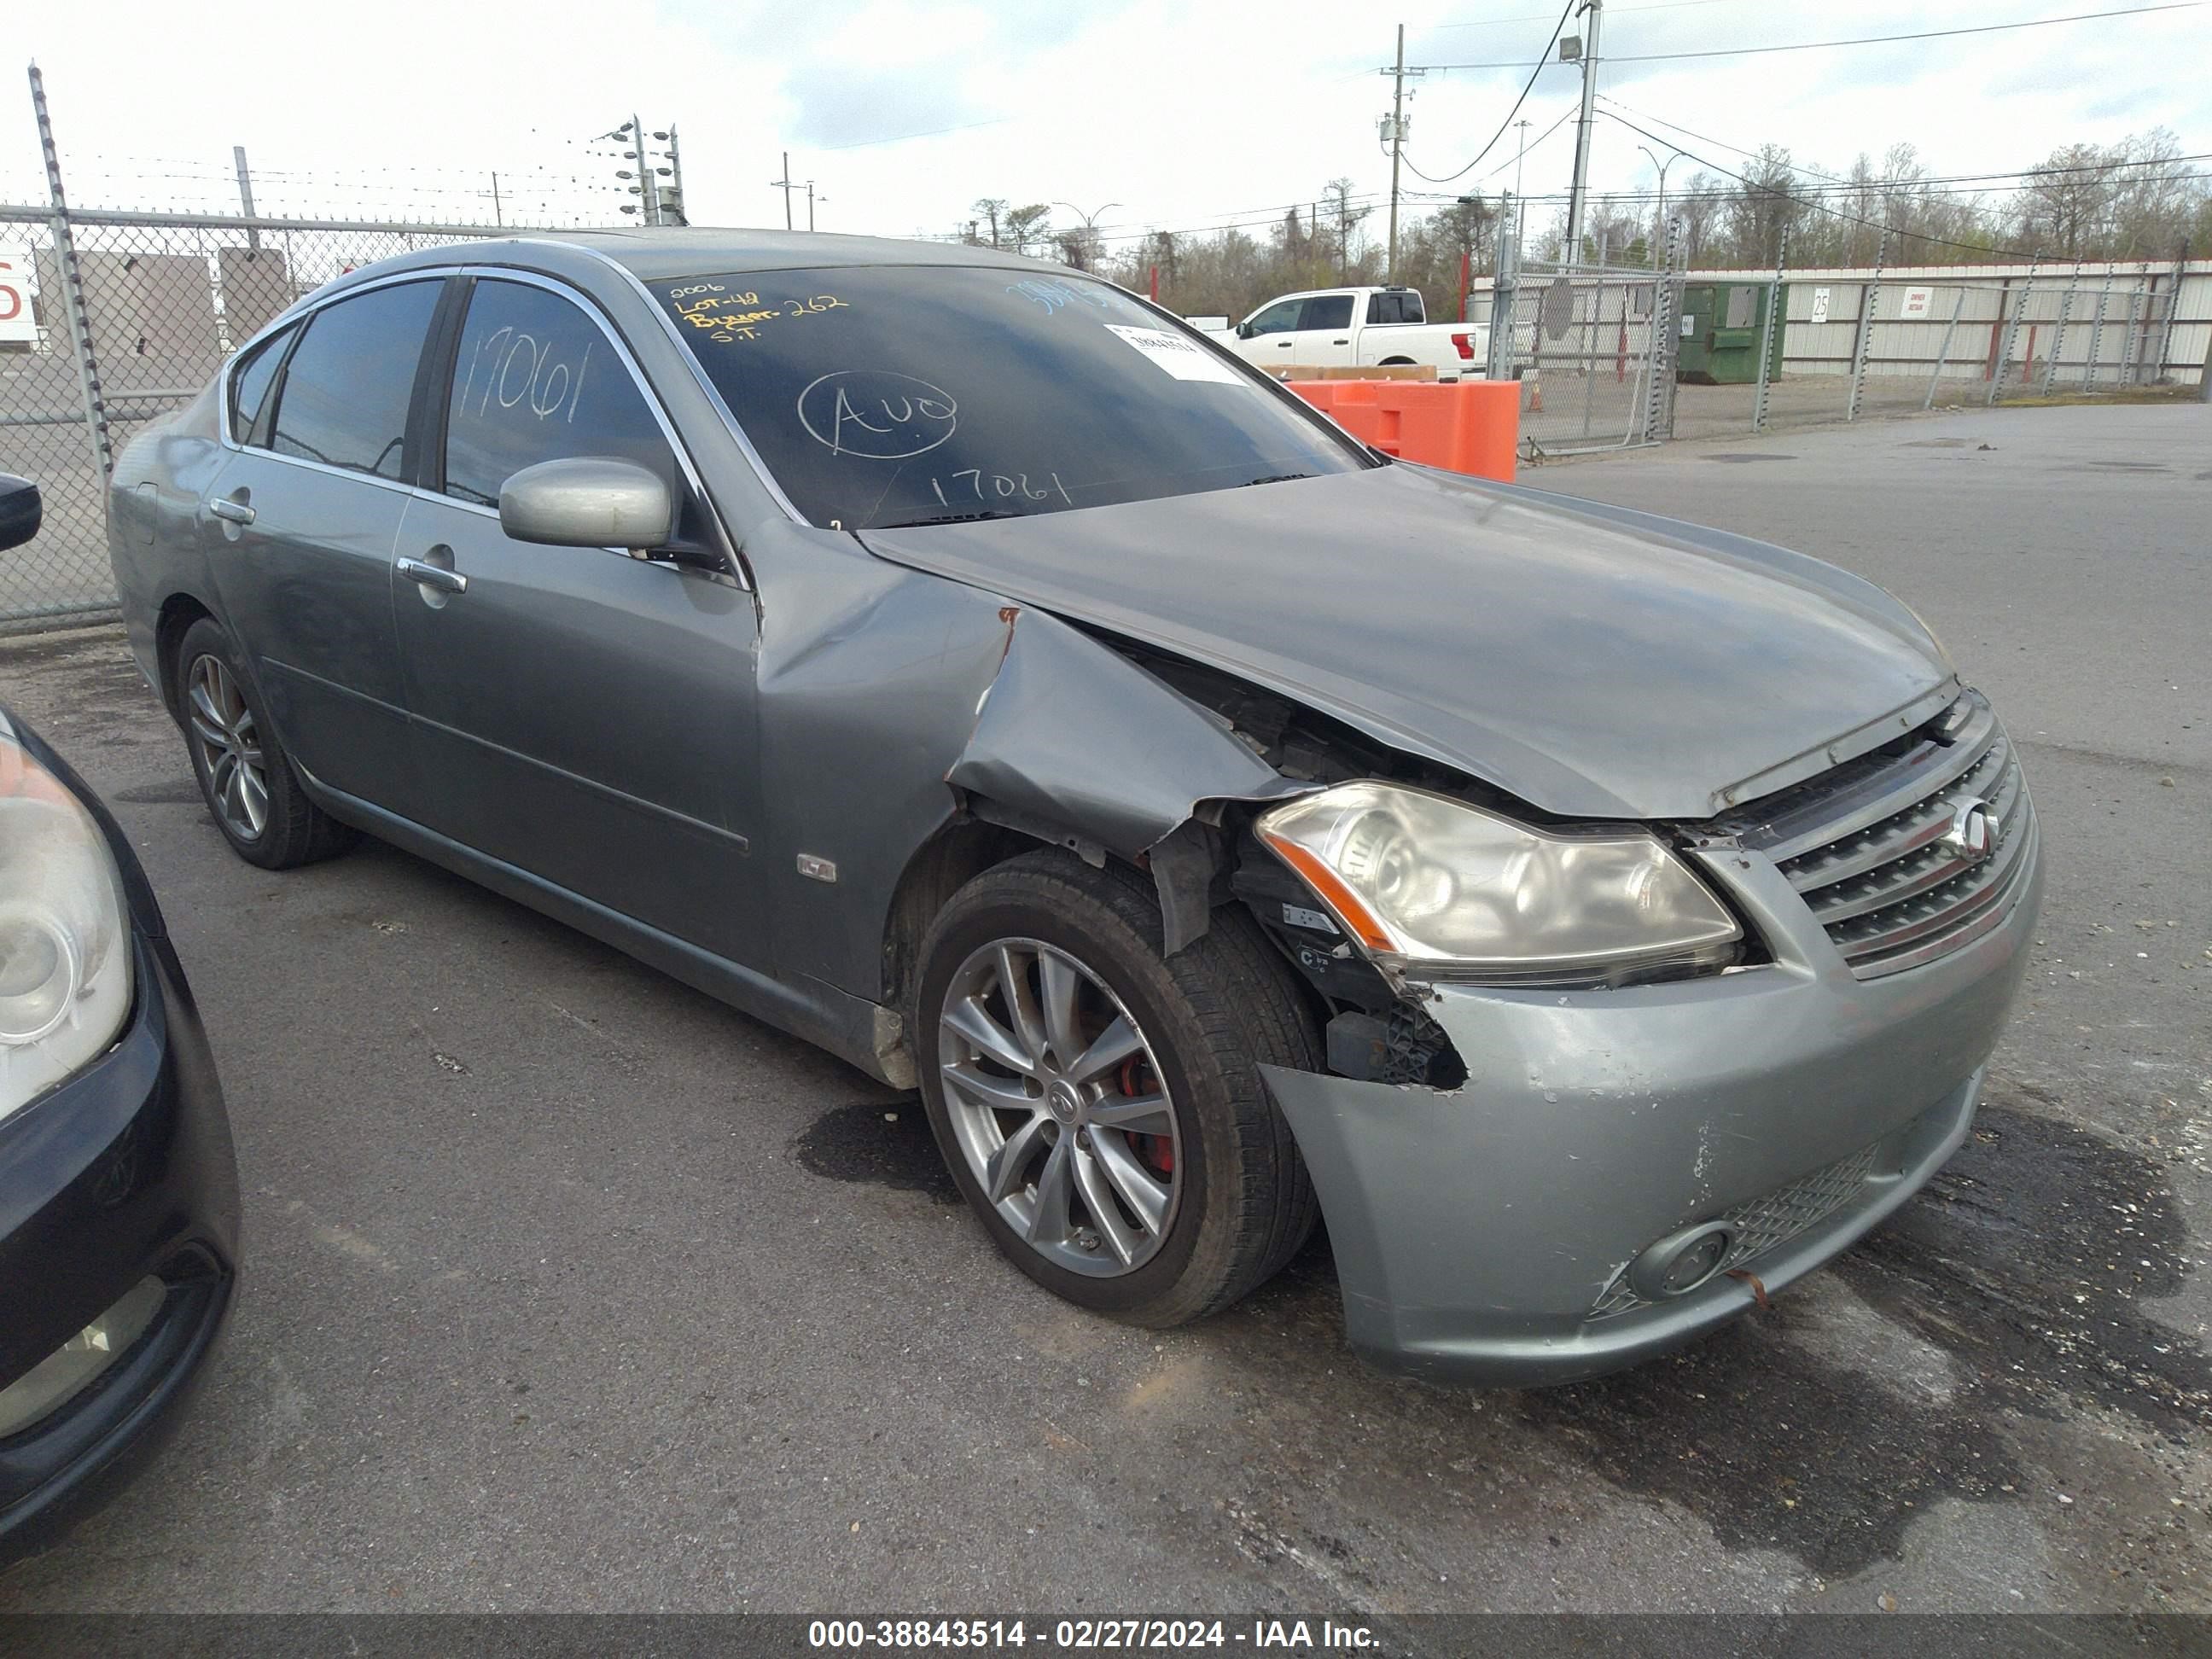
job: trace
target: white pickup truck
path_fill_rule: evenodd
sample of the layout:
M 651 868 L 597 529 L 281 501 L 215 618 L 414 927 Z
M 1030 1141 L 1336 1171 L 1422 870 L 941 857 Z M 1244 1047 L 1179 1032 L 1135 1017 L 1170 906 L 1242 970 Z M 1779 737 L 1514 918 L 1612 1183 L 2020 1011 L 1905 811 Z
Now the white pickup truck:
M 1206 329 L 1232 350 L 1256 366 L 1429 365 L 1445 380 L 1480 377 L 1487 356 L 1487 328 L 1480 324 L 1429 324 L 1421 293 L 1407 287 L 1354 287 L 1297 293 L 1269 301 L 1231 328 Z

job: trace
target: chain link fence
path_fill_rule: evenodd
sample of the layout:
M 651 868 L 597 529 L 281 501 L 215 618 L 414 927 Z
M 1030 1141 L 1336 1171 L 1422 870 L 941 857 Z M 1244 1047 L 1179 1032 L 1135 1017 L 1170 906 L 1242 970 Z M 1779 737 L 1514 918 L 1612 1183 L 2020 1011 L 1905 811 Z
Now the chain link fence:
M 1655 443 L 1668 435 L 1673 416 L 1683 288 L 1679 264 L 1680 238 L 1670 244 L 1676 256 L 1666 270 L 1604 263 L 1567 264 L 1522 259 L 1513 252 L 1513 239 L 1501 238 L 1503 264 L 1492 295 L 1489 378 L 1517 380 L 1522 386 L 1521 450 L 1524 459 Z
M 2150 397 L 2202 389 L 2212 347 L 2212 262 L 2185 260 L 2090 265 L 1676 272 L 1669 337 L 1656 338 L 1651 319 L 1668 293 L 1664 270 L 1515 263 L 1509 258 L 1487 294 L 1500 343 L 1491 369 L 1523 380 L 1523 453 L 1530 457 L 1676 438 L 1725 436 L 1929 410 L 2089 397 Z M 1639 427 L 1638 370 L 1676 381 L 1659 418 Z
M 38 626 L 100 614 L 116 602 L 106 543 L 105 484 L 112 461 L 145 425 L 195 398 L 232 351 L 299 297 L 356 266 L 409 250 L 511 232 L 428 225 L 106 212 L 0 205 L 0 468 L 36 481 L 45 497 L 45 527 L 29 544 L 0 554 L 0 629 Z

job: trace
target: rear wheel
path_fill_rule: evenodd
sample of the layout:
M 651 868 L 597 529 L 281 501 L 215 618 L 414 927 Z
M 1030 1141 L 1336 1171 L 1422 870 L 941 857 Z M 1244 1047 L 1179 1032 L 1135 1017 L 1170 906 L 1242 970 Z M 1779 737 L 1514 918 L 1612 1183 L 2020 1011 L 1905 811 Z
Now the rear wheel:
M 936 921 L 925 945 L 915 1028 L 927 1112 L 955 1180 L 1002 1250 L 1029 1276 L 1073 1303 L 1142 1324 L 1174 1325 L 1226 1308 L 1278 1270 L 1311 1231 L 1318 1206 L 1291 1137 L 1257 1075 L 1261 1062 L 1311 1068 L 1317 1044 L 1312 1019 L 1262 938 L 1241 913 L 1218 912 L 1207 935 L 1164 962 L 1157 901 L 1149 883 L 1118 867 L 1097 872 L 1062 854 L 1034 854 L 987 872 L 960 890 Z
M 265 869 L 288 868 L 326 858 L 353 844 L 356 832 L 325 815 L 308 799 L 239 667 L 234 647 L 219 624 L 204 617 L 191 626 L 179 643 L 177 661 L 182 721 L 196 778 L 217 827 L 237 855 Z

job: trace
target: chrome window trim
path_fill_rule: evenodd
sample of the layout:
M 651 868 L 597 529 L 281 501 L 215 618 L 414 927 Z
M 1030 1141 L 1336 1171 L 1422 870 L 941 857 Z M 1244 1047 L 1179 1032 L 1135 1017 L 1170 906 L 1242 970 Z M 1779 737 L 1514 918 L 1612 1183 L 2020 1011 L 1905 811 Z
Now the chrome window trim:
M 319 299 L 313 295 L 271 320 L 234 352 L 222 371 L 218 398 L 218 436 L 222 447 L 234 453 L 248 453 L 340 478 L 368 483 L 430 501 L 451 504 L 496 520 L 496 510 L 396 479 L 242 444 L 231 430 L 230 414 L 234 376 L 239 363 L 263 341 L 289 327 L 303 324 L 319 311 L 361 294 L 412 282 L 446 282 L 459 276 L 538 287 L 574 304 L 596 325 L 623 365 L 667 442 L 684 477 L 702 503 L 721 545 L 725 571 L 747 592 L 753 586 L 726 524 L 682 438 L 627 344 L 594 301 L 570 283 L 541 273 L 471 260 L 414 267 L 358 283 Z M 757 471 L 761 463 L 740 435 L 739 442 Z M 650 306 L 651 295 L 631 278 Z M 627 550 L 611 549 L 607 551 L 628 557 Z M 568 243 L 545 243 L 569 249 L 578 246 Z

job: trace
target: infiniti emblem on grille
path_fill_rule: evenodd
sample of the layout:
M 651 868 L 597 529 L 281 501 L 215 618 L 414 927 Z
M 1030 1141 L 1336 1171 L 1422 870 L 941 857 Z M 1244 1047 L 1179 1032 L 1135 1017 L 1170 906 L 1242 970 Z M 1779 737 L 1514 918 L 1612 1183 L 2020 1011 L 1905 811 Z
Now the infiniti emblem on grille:
M 1955 803 L 1947 830 L 1936 845 L 1944 856 L 1954 860 L 1972 863 L 1986 858 L 1992 850 L 1995 824 L 1986 809 L 1986 803 L 1978 797 L 1965 797 Z

